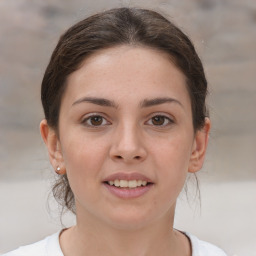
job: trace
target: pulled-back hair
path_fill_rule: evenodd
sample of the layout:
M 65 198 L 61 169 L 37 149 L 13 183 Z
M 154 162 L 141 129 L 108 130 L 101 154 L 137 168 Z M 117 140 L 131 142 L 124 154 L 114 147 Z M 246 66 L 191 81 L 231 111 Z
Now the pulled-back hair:
M 53 52 L 43 78 L 41 90 L 41 98 L 46 120 L 49 126 L 56 130 L 58 135 L 58 123 L 60 107 L 63 94 L 67 85 L 67 78 L 70 74 L 78 69 L 86 58 L 99 50 L 122 45 L 126 45 L 148 47 L 159 50 L 168 54 L 171 60 L 181 71 L 185 76 L 187 88 L 190 96 L 194 131 L 198 130 L 204 126 L 206 114 L 207 116 L 205 101 L 207 93 L 207 83 L 202 64 L 191 41 L 180 29 L 167 19 L 155 11 L 135 8 L 115 8 L 91 16 L 79 22 L 71 27 L 61 36 L 57 45 Z M 75 213 L 74 196 L 70 186 L 66 175 L 61 175 L 53 188 L 53 193 L 58 202 L 68 209 Z

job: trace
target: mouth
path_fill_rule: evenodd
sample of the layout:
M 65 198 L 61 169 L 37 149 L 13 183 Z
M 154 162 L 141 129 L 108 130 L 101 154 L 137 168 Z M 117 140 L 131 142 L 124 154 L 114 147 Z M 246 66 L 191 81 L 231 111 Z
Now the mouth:
M 137 198 L 142 196 L 152 189 L 154 184 L 149 178 L 139 173 L 125 173 L 121 172 L 123 173 L 116 173 L 107 177 L 103 182 L 104 187 L 113 195 L 123 199 L 130 199 Z
M 132 189 L 140 187 L 144 187 L 152 184 L 154 183 L 143 180 L 123 180 L 114 179 L 116 180 L 105 181 L 104 183 L 111 186 L 119 188 L 128 189 Z

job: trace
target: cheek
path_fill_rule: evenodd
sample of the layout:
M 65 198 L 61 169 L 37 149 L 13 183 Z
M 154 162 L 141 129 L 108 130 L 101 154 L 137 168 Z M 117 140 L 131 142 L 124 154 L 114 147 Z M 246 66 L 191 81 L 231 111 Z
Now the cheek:
M 66 138 L 62 144 L 62 151 L 65 165 L 67 172 L 71 179 L 74 176 L 79 176 L 76 178 L 83 177 L 83 181 L 89 180 L 93 177 L 97 176 L 103 163 L 107 153 L 106 147 L 102 141 L 93 140 L 87 137 L 77 136 L 73 136 L 69 138 Z
M 175 205 L 175 203 L 184 185 L 186 178 L 188 170 L 188 166 L 190 155 L 190 144 L 186 143 L 186 145 L 181 141 L 184 140 L 177 137 L 174 139 L 166 140 L 165 143 L 161 143 L 161 147 L 154 147 L 154 151 L 150 154 L 155 156 L 154 157 L 151 164 L 155 169 L 157 185 L 157 192 L 152 200 L 152 203 L 156 209 L 161 209 L 160 212 L 165 213 L 171 211 Z
M 70 186 L 75 196 L 77 202 L 82 202 L 85 200 L 92 203 L 96 203 L 100 199 L 98 194 L 94 192 L 97 191 L 101 183 L 101 170 L 104 163 L 104 159 L 106 158 L 106 148 L 103 147 L 102 142 L 100 145 L 96 140 L 92 141 L 86 138 L 79 136 L 74 136 L 71 138 L 67 138 L 63 141 L 62 146 L 62 150 L 66 171 Z M 90 196 L 93 190 L 94 196 Z
M 168 139 L 158 148 L 154 147 L 154 153 L 151 153 L 155 156 L 154 160 L 156 164 L 156 168 L 157 168 L 156 172 L 158 175 L 158 179 L 165 184 L 168 189 L 181 190 L 183 185 L 185 181 L 188 170 L 189 162 L 191 153 L 191 149 L 192 141 L 186 136 L 178 135 L 170 139 Z

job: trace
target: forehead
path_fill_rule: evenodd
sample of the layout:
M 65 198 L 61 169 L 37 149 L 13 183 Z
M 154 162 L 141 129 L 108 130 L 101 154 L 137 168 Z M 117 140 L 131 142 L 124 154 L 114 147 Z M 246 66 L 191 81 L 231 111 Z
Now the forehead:
M 145 98 L 154 96 L 159 97 L 167 96 L 165 94 L 174 94 L 168 96 L 183 96 L 189 101 L 186 85 L 186 79 L 184 75 L 175 65 L 168 54 L 148 47 L 119 46 L 117 47 L 100 50 L 95 53 L 84 60 L 79 69 L 71 74 L 67 80 L 67 87 L 65 95 L 74 101 L 77 97 L 86 96 L 97 96 L 94 94 L 99 94 L 104 97 L 124 96 L 133 95 L 134 98 L 141 97 Z

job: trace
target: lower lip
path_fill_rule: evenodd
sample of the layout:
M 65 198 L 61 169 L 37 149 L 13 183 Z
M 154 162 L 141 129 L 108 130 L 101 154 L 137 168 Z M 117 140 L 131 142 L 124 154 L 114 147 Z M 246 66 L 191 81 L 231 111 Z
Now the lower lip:
M 130 188 L 123 188 L 117 187 L 104 183 L 103 183 L 104 185 L 108 190 L 109 191 L 116 196 L 120 198 L 127 199 L 137 198 L 143 195 L 149 191 L 152 188 L 153 184 L 150 184 L 146 186 L 144 186 L 128 189 Z

